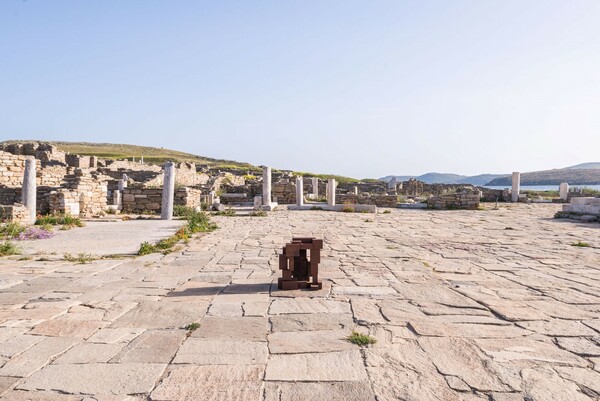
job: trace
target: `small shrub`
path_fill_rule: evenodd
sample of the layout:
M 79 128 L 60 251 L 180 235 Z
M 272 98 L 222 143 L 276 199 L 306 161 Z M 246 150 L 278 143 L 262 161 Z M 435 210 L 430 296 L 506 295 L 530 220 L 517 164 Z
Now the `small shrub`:
M 188 223 L 187 227 L 191 233 L 204 232 L 209 232 L 213 231 L 218 228 L 215 223 L 211 222 L 210 218 L 208 214 L 204 212 L 194 212 L 193 214 L 187 217 Z
M 152 244 L 146 241 L 141 244 L 137 254 L 141 256 L 157 252 L 156 247 Z
M 376 339 L 368 335 L 365 335 L 355 331 L 353 331 L 351 335 L 346 338 L 348 341 L 354 344 L 361 346 L 363 346 L 376 343 Z
M 386 209 L 386 210 L 383 211 L 383 214 L 390 214 L 391 212 L 391 211 Z
M 516 230 L 512 227 L 505 227 L 505 230 Z
M 364 222 L 368 223 L 373 221 L 369 219 L 365 219 Z
M 316 210 L 314 211 L 321 210 L 325 210 L 321 207 L 316 206 L 312 206 L 310 210 Z
M 254 210 L 250 212 L 249 215 L 255 217 L 266 217 L 267 215 L 267 213 L 263 210 Z
M 10 241 L 6 241 L 2 243 L 0 243 L 0 256 L 18 255 L 22 253 L 21 252 L 20 248 L 11 242 Z
M 189 216 L 196 212 L 194 208 L 186 206 L 180 205 L 175 205 L 173 210 L 173 214 L 174 216 L 185 217 Z
M 575 243 L 570 244 L 572 245 L 570 246 L 581 247 L 590 247 L 590 244 L 585 242 L 579 241 Z

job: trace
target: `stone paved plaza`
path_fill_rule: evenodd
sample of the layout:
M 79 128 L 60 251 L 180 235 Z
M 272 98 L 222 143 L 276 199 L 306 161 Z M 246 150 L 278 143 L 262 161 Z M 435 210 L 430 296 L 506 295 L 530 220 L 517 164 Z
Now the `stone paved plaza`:
M 5 401 L 135 401 L 262 400 L 266 401 L 343 400 L 587 401 L 600 399 L 600 224 L 584 224 L 552 219 L 559 205 L 502 205 L 500 210 L 431 212 L 394 210 L 386 214 L 275 211 L 264 217 L 215 217 L 220 229 L 191 241 L 182 252 L 120 260 L 101 260 L 88 264 L 0 259 L 0 393 Z M 320 273 L 324 285 L 321 291 L 278 291 L 272 283 L 278 275 L 277 251 L 294 236 L 314 236 L 325 240 Z M 354 329 L 377 338 L 375 345 L 361 348 L 344 340 Z M 194 321 L 200 324 L 196 331 L 183 328 Z M 578 241 L 589 243 L 589 248 L 570 245 Z

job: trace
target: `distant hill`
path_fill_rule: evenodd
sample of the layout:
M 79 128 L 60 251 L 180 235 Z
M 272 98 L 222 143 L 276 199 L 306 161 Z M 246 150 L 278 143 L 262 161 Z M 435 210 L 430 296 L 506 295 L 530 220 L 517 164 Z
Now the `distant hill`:
M 588 163 L 583 163 L 573 166 L 567 167 L 564 169 L 600 169 L 600 162 L 590 162 Z
M 565 168 L 563 169 L 558 169 L 524 173 L 521 174 L 521 185 L 560 185 L 563 181 L 573 185 L 600 185 L 600 168 L 593 169 Z M 512 176 L 506 176 L 491 180 L 485 185 L 492 186 L 510 186 L 512 182 Z
M 415 178 L 423 182 L 431 184 L 435 183 L 446 184 L 461 184 L 484 185 L 491 180 L 505 175 L 503 174 L 483 174 L 475 176 L 469 176 L 447 173 L 438 173 L 432 172 L 417 176 L 395 176 L 391 175 L 380 178 L 381 180 L 389 182 L 394 177 L 396 177 L 397 181 L 406 181 L 411 178 Z
M 490 181 L 497 178 L 505 176 L 503 175 L 505 174 L 499 175 L 501 174 L 482 174 L 480 175 L 479 175 L 467 177 L 459 181 L 458 183 L 465 184 L 469 184 L 479 186 L 484 186 Z

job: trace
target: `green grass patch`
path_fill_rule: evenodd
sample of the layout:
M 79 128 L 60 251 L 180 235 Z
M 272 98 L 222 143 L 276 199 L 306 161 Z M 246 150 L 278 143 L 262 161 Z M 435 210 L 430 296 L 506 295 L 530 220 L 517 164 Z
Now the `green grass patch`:
M 578 242 L 572 243 L 571 246 L 580 247 L 590 247 L 590 244 L 585 242 L 579 241 Z
M 62 225 L 62 230 L 67 230 L 74 227 L 82 227 L 85 225 L 78 217 L 74 217 L 69 215 L 59 214 L 54 215 L 49 215 L 41 216 L 36 220 L 35 225 L 52 226 Z
M 361 346 L 365 346 L 367 345 L 376 343 L 376 339 L 368 335 L 362 334 L 356 331 L 353 331 L 351 335 L 346 338 L 348 341 L 354 344 Z

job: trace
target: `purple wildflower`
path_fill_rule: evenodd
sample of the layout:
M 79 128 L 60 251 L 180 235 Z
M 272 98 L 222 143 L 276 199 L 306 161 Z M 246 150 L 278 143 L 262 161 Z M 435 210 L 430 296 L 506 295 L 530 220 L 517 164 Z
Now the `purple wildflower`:
M 20 233 L 16 239 L 21 240 L 46 239 L 50 238 L 54 236 L 54 232 L 38 227 L 28 227 L 24 232 Z

